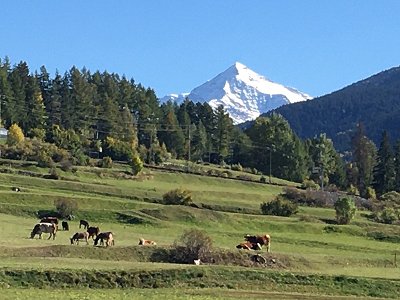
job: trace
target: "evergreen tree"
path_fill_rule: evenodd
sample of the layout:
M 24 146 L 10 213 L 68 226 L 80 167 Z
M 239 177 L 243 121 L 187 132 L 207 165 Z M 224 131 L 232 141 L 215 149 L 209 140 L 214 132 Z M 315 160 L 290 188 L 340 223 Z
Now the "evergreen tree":
M 168 150 L 173 153 L 178 157 L 182 157 L 185 153 L 184 149 L 184 145 L 185 139 L 181 127 L 179 126 L 177 118 L 175 114 L 175 111 L 171 102 L 170 102 L 163 106 L 164 114 L 162 121 L 161 130 L 159 134 L 160 141 L 165 144 Z
M 13 111 L 14 104 L 14 100 L 12 91 L 10 83 L 8 79 L 9 74 L 10 70 L 10 65 L 7 58 L 2 62 L 0 58 L 0 127 L 5 126 L 9 127 L 11 124 L 6 121 L 11 120 L 11 114 Z
M 393 191 L 395 187 L 395 174 L 394 157 L 392 149 L 389 141 L 389 137 L 386 129 L 383 133 L 382 140 L 378 152 L 377 159 L 377 163 L 374 170 L 374 179 L 373 186 L 377 194 L 381 195 L 390 191 Z
M 215 136 L 217 144 L 217 151 L 220 157 L 225 158 L 229 153 L 230 134 L 232 130 L 233 124 L 232 119 L 229 118 L 229 114 L 226 113 L 222 105 L 217 107 L 215 114 L 216 124 Z
M 26 103 L 25 108 L 30 112 L 27 117 L 23 122 L 23 129 L 28 132 L 34 129 L 44 129 L 45 127 L 46 113 L 41 90 L 38 81 L 36 77 L 30 76 L 27 85 L 26 99 Z
M 198 125 L 197 125 L 193 131 L 192 139 L 191 144 L 191 153 L 194 160 L 197 160 L 202 159 L 203 154 L 207 151 L 207 135 L 206 130 L 202 122 L 200 120 Z
M 396 143 L 395 148 L 395 157 L 394 161 L 395 177 L 395 181 L 394 186 L 395 184 L 395 190 L 398 192 L 400 192 L 400 141 L 399 139 Z
M 357 131 L 352 140 L 353 152 L 353 168 L 356 168 L 357 171 L 356 176 L 356 186 L 362 197 L 365 197 L 367 194 L 367 188 L 371 186 L 373 178 L 373 169 L 376 163 L 376 148 L 372 141 L 371 141 L 366 137 L 363 125 L 359 124 L 357 127 Z

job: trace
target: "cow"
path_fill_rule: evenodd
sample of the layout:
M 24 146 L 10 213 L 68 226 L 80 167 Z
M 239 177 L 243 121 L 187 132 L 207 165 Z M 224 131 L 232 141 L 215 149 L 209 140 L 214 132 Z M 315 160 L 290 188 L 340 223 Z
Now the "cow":
M 84 220 L 80 220 L 79 228 L 81 228 L 82 225 L 84 229 L 88 229 L 89 228 L 89 224 L 88 221 Z
M 53 223 L 57 225 L 59 224 L 59 221 L 57 217 L 43 217 L 40 221 L 40 223 Z
M 259 244 L 262 248 L 262 246 L 266 245 L 267 249 L 267 252 L 270 252 L 270 244 L 271 238 L 269 234 L 262 235 L 257 236 L 251 235 L 248 235 L 248 234 L 244 236 L 245 241 L 249 242 L 253 244 Z
M 29 238 L 33 239 L 35 235 L 39 235 L 39 239 L 41 239 L 42 232 L 43 233 L 48 233 L 50 234 L 48 238 L 49 240 L 52 236 L 54 241 L 54 238 L 55 240 L 57 229 L 57 225 L 53 223 L 39 223 L 35 225 L 31 233 L 31 237 Z
M 69 225 L 67 221 L 62 221 L 62 229 L 65 231 L 69 231 Z
M 137 245 L 157 245 L 155 241 L 150 240 L 146 240 L 142 238 L 139 239 L 139 244 Z
M 89 238 L 92 238 L 94 241 L 95 236 L 97 236 L 100 232 L 100 231 L 99 227 L 90 227 L 87 229 L 88 235 L 89 233 Z
M 254 243 L 247 241 L 245 242 L 243 242 L 236 246 L 237 249 L 254 250 L 261 250 L 262 248 L 262 246 L 258 243 Z
M 70 239 L 72 245 L 75 244 L 79 245 L 79 240 L 85 240 L 88 246 L 89 242 L 88 244 L 89 233 L 87 232 L 82 232 L 80 233 L 78 232 L 74 234 Z
M 12 191 L 19 192 L 21 192 L 21 189 L 18 187 L 12 187 Z
M 106 242 L 106 247 L 111 246 L 111 245 L 114 246 L 115 244 L 112 232 L 102 232 L 100 233 L 99 233 L 94 241 L 94 246 L 98 246 L 97 245 L 100 240 L 100 245 L 104 245 L 104 239 Z

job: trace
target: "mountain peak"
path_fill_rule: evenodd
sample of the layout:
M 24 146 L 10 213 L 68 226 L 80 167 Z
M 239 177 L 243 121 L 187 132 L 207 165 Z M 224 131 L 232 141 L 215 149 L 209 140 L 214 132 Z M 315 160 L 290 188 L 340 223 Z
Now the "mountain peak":
M 289 88 L 269 80 L 253 71 L 243 64 L 239 62 L 235 62 L 232 66 L 205 83 L 193 89 L 187 97 L 194 102 L 208 102 L 214 108 L 223 105 L 225 109 L 229 114 L 236 124 L 254 119 L 263 113 L 289 103 L 297 102 L 312 99 L 309 95 L 300 92 L 292 88 Z M 181 102 L 184 97 L 174 95 L 170 95 L 160 99 L 161 102 L 172 100 Z

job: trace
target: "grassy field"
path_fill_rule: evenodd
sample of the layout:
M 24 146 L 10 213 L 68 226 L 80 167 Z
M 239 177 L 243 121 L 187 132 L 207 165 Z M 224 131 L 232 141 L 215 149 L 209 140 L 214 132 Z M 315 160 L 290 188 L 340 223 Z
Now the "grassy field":
M 151 278 L 158 278 L 155 283 L 161 288 L 154 290 L 138 289 L 141 285 L 135 284 L 126 289 L 111 289 L 98 283 L 95 289 L 87 288 L 80 280 L 76 289 L 72 285 L 55 287 L 56 298 L 75 299 L 102 299 L 109 296 L 118 299 L 153 299 L 157 296 L 172 299 L 232 299 L 246 297 L 253 299 L 315 299 L 342 296 L 346 299 L 369 297 L 395 298 L 396 291 L 400 289 L 400 269 L 396 266 L 395 255 L 400 256 L 399 242 L 379 241 L 370 237 L 377 234 L 397 238 L 400 234 L 400 227 L 373 223 L 367 219 L 367 212 L 359 213 L 351 225 L 341 226 L 334 225 L 335 214 L 332 209 L 301 207 L 298 215 L 289 218 L 260 215 L 259 210 L 260 203 L 271 200 L 282 191 L 282 186 L 153 170 L 146 170 L 140 178 L 128 178 L 123 166 L 111 169 L 83 168 L 74 173 L 60 171 L 61 180 L 51 180 L 21 174 L 21 170 L 27 169 L 35 174 L 46 174 L 47 170 L 32 165 L 8 167 L 7 173 L 0 173 L 0 232 L 3 242 L 0 246 L 0 288 L 7 299 L 21 299 L 29 295 L 31 300 L 50 293 L 49 287 L 57 282 L 56 278 L 85 271 L 87 276 L 97 278 L 95 274 L 137 274 L 144 271 Z M 153 258 L 158 252 L 168 248 L 186 230 L 191 228 L 203 230 L 211 237 L 216 249 L 238 253 L 235 247 L 247 233 L 257 234 L 268 233 L 272 236 L 271 254 L 265 254 L 278 263 L 270 268 L 248 268 L 232 265 L 228 267 L 216 265 L 200 267 L 167 263 Z M 79 204 L 76 220 L 70 222 L 70 231 L 59 231 L 55 240 L 28 239 L 30 232 L 37 221 L 37 212 L 54 211 L 54 201 L 60 198 L 74 198 Z M 78 224 L 80 218 L 86 219 L 103 231 L 114 231 L 117 246 L 108 249 L 96 247 L 91 244 L 70 245 L 69 238 L 75 232 L 80 231 Z M 164 193 L 175 188 L 182 188 L 192 191 L 193 201 L 199 206 L 208 205 L 209 209 L 181 206 L 166 206 L 158 203 Z M 52 281 L 46 277 L 39 283 L 44 290 L 36 290 L 29 284 L 37 280 L 27 276 L 33 272 L 48 272 L 54 272 Z M 142 248 L 136 245 L 141 237 L 157 241 L 157 246 Z M 202 279 L 187 278 L 183 275 L 200 271 Z M 12 192 L 12 186 L 20 186 L 21 192 Z M 256 288 L 260 285 L 269 287 L 268 291 Z M 247 277 L 242 277 L 242 272 L 249 272 Z

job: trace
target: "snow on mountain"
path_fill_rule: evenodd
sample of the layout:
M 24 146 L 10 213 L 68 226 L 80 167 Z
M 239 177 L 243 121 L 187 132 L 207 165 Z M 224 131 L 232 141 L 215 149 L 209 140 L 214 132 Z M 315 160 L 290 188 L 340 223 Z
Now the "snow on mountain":
M 195 102 L 207 102 L 214 108 L 223 105 L 225 109 L 229 114 L 236 124 L 255 119 L 261 114 L 286 104 L 312 99 L 312 97 L 295 89 L 287 87 L 271 81 L 260 75 L 238 62 L 212 79 L 195 88 L 189 93 L 175 94 L 171 94 L 160 99 L 161 103 L 170 100 L 175 101 L 178 103 L 182 103 L 186 97 Z

